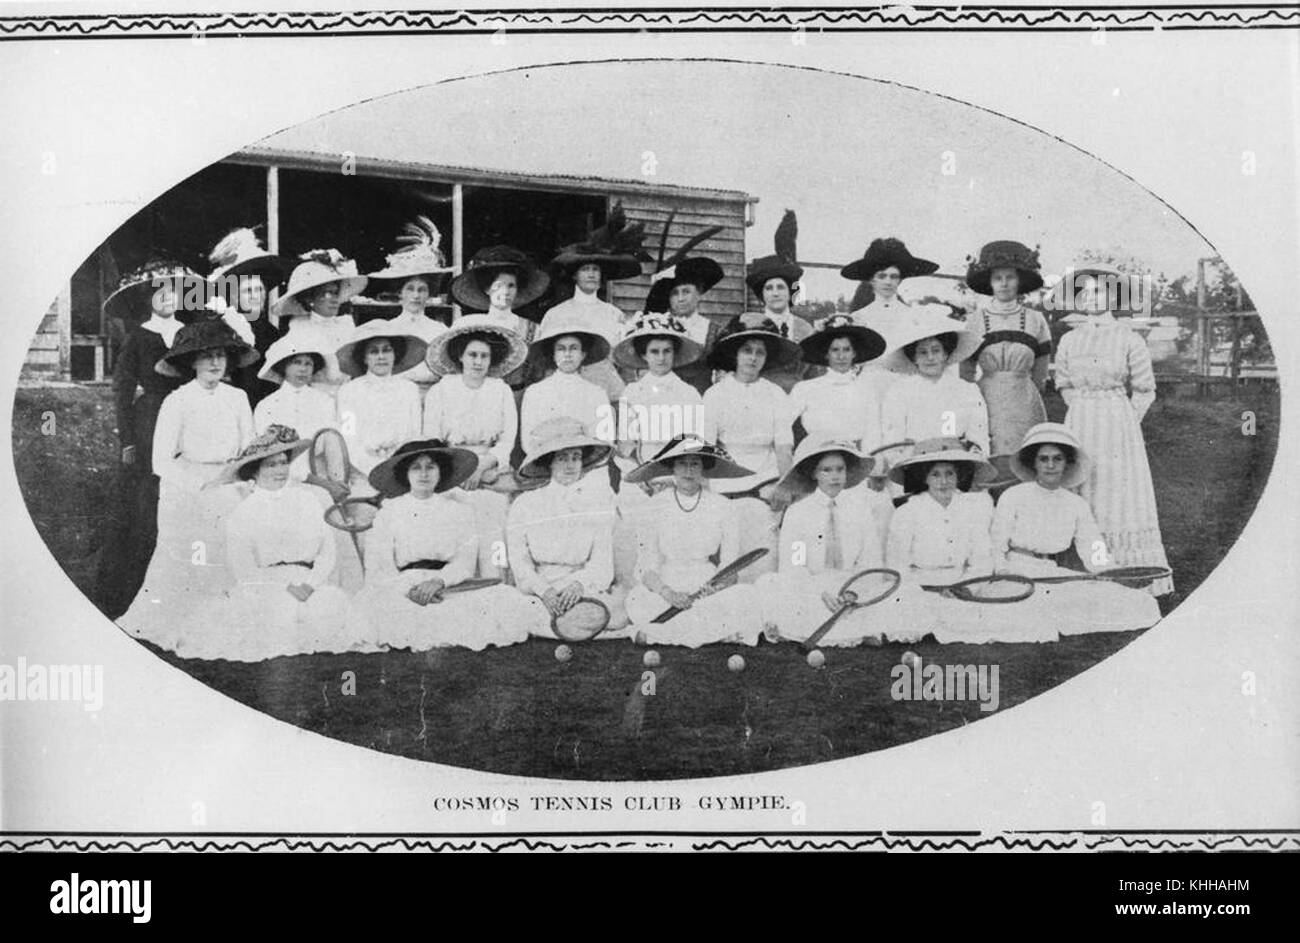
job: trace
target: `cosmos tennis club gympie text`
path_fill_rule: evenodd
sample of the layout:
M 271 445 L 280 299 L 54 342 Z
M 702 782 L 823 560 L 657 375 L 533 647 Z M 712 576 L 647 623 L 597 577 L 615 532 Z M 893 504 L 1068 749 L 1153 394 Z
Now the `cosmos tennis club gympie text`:
M 541 795 L 524 798 L 498 796 L 436 796 L 432 801 L 434 811 L 453 812 L 518 812 L 525 809 L 536 812 L 611 812 L 617 810 L 637 812 L 679 811 L 684 807 L 682 798 L 675 795 L 630 795 L 616 802 L 616 797 Z M 693 800 L 694 807 L 706 811 L 780 811 L 795 809 L 789 797 L 778 795 L 702 795 Z

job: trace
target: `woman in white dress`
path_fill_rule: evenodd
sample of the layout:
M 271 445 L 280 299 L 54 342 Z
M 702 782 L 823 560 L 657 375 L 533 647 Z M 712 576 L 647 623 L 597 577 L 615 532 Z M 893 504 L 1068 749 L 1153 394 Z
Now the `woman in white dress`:
M 537 323 L 515 314 L 515 308 L 522 308 L 540 299 L 549 287 L 550 277 L 519 250 L 509 246 L 494 246 L 479 250 L 452 283 L 452 295 L 467 311 L 482 312 L 486 323 L 511 332 L 520 338 L 525 347 L 534 339 Z M 501 377 L 512 390 L 521 390 L 541 377 L 536 365 L 524 360 Z
M 219 321 L 209 319 L 181 328 L 171 348 L 154 366 L 162 375 L 192 377 L 163 401 L 154 430 L 152 466 L 160 481 L 157 543 L 142 586 L 120 624 L 134 634 L 171 649 L 186 630 L 186 621 L 202 613 L 202 602 L 222 595 L 230 581 L 225 559 L 225 519 L 241 497 L 234 485 L 207 487 L 253 438 L 253 420 L 245 393 L 223 382 L 230 364 L 251 365 L 258 355 Z
M 1078 564 L 1091 573 L 1111 567 L 1107 547 L 1087 502 L 1071 490 L 1087 476 L 1089 461 L 1074 435 L 1062 424 L 1044 423 L 1031 427 L 1009 465 L 1021 483 L 1002 493 L 995 510 L 991 535 L 996 570 L 1033 577 L 1053 577 L 1078 572 Z M 1044 610 L 1043 617 L 1052 620 L 1062 635 L 1102 631 L 1126 631 L 1153 626 L 1160 618 L 1159 606 L 1150 594 L 1109 581 L 1039 584 L 1030 602 Z
M 420 651 L 455 645 L 476 650 L 524 641 L 530 634 L 544 634 L 550 620 L 543 605 L 502 584 L 460 593 L 448 592 L 475 575 L 478 541 L 472 509 L 446 494 L 476 472 L 478 462 L 475 453 L 433 439 L 408 442 L 371 471 L 370 484 L 386 498 L 366 538 L 366 587 L 353 599 L 350 631 L 353 637 L 375 646 Z
M 547 481 L 546 486 L 520 494 L 510 507 L 506 526 L 511 574 L 519 591 L 542 602 L 551 618 L 561 615 L 583 597 L 600 600 L 611 613 L 608 633 L 626 626 L 627 618 L 622 603 L 622 592 L 614 592 L 613 538 L 614 510 L 609 504 L 596 504 L 581 493 L 580 484 L 587 474 L 602 475 L 613 447 L 590 436 L 579 422 L 571 418 L 551 418 L 537 427 L 529 454 L 517 472 L 524 481 Z
M 483 315 L 467 315 L 433 341 L 427 355 L 432 368 L 446 376 L 425 395 L 423 425 L 424 435 L 474 452 L 478 465 L 462 483 L 456 497 L 471 506 L 479 539 L 478 575 L 486 578 L 503 576 L 506 563 L 504 528 L 509 495 L 518 489 L 510 467 L 510 456 L 519 431 L 515 398 L 503 378 L 524 363 L 527 348 L 518 334 Z
M 351 462 L 363 475 L 393 454 L 398 445 L 419 436 L 422 423 L 420 388 L 406 376 L 412 367 L 424 360 L 427 348 L 426 342 L 414 335 L 402 333 L 385 320 L 372 320 L 358 328 L 336 352 L 339 369 L 352 378 L 339 389 L 337 396 L 337 414 L 339 426 L 347 443 Z
M 1079 494 L 1090 503 L 1115 566 L 1168 565 L 1160 531 L 1154 488 L 1140 422 L 1156 399 L 1156 385 L 1149 351 L 1143 338 L 1113 316 L 1107 288 L 1125 275 L 1098 265 L 1080 265 L 1073 273 L 1088 319 L 1061 338 L 1056 358 L 1054 382 L 1068 406 L 1065 423 L 1092 460 L 1088 473 L 1080 483 Z M 1154 582 L 1148 592 L 1157 596 L 1173 592 L 1172 577 Z
M 857 325 L 848 315 L 834 315 L 821 323 L 817 332 L 801 341 L 804 364 L 827 367 L 827 372 L 820 376 L 798 382 L 789 393 L 792 418 L 800 424 L 806 437 L 814 443 L 830 440 L 849 441 L 866 454 L 880 445 L 881 426 L 880 407 L 874 388 L 858 368 L 880 357 L 887 348 L 883 337 L 874 330 Z
M 640 643 L 682 645 L 694 648 L 717 641 L 756 645 L 764 626 L 758 594 L 750 587 L 730 586 L 696 596 L 719 568 L 753 547 L 742 547 L 732 503 L 707 488 L 707 482 L 747 476 L 750 471 L 735 464 L 723 450 L 695 437 L 683 437 L 668 444 L 659 456 L 627 476 L 633 483 L 671 473 L 674 485 L 659 492 L 652 500 L 654 511 L 640 536 L 635 584 L 627 597 L 626 607 L 632 632 Z M 652 621 L 672 606 L 682 611 L 663 624 Z
M 348 377 L 340 370 L 334 353 L 349 339 L 356 326 L 352 316 L 339 313 L 342 304 L 349 301 L 366 287 L 367 279 L 358 274 L 355 261 L 345 258 L 337 249 L 311 250 L 299 257 L 302 261 L 293 269 L 285 294 L 279 299 L 275 308 L 281 332 L 293 333 L 301 339 L 310 341 L 328 351 L 325 370 L 318 374 L 312 385 L 333 396 Z
M 313 338 L 295 336 L 282 337 L 270 346 L 258 376 L 264 381 L 278 385 L 278 389 L 258 403 L 253 412 L 254 429 L 259 435 L 273 425 L 285 426 L 295 430 L 302 438 L 310 440 L 321 428 L 336 428 L 335 402 L 332 397 L 311 385 L 314 377 L 324 369 L 329 352 L 322 348 Z M 303 481 L 310 471 L 307 454 L 298 454 L 291 462 L 290 475 L 297 481 Z

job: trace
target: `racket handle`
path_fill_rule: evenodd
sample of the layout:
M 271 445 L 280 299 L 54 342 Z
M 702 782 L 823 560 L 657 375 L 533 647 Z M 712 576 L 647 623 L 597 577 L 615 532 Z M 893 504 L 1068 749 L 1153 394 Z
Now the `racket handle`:
M 807 639 L 800 643 L 800 647 L 805 653 L 811 651 L 829 632 L 839 619 L 851 607 L 843 606 L 836 611 L 810 635 Z
M 683 611 L 675 607 L 670 607 L 651 620 L 652 624 L 662 624 L 667 622 Z

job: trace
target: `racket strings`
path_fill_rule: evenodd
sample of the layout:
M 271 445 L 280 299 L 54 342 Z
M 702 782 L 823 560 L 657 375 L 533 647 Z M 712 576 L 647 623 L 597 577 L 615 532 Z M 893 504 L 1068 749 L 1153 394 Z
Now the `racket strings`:
M 1033 581 L 1022 577 L 1002 576 L 995 576 L 965 581 L 952 587 L 950 593 L 953 597 L 965 601 L 988 603 L 1008 603 L 1024 600 L 1034 593 L 1035 587 Z

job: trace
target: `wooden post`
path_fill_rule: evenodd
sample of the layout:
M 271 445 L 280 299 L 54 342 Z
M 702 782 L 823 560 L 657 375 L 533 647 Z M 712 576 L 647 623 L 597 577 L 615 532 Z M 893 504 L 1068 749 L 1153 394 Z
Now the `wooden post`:
M 280 247 L 279 204 L 279 182 L 277 166 L 268 166 L 266 180 L 267 245 L 270 253 L 279 253 Z M 278 299 L 279 288 L 273 288 L 268 295 L 266 316 L 273 326 L 278 327 L 278 318 L 271 314 Z
M 1242 290 L 1239 281 L 1235 287 L 1235 313 L 1233 317 L 1233 332 L 1229 366 L 1230 376 L 1235 387 L 1239 378 L 1240 372 L 1241 339 L 1242 327 Z
M 1205 309 L 1206 296 L 1205 275 L 1205 258 L 1197 261 L 1197 339 L 1198 343 L 1197 364 L 1197 397 L 1202 398 L 1207 394 L 1210 363 L 1210 336 L 1209 323 Z
M 56 299 L 56 318 L 58 329 L 58 360 L 59 378 L 64 381 L 71 380 L 72 319 L 71 306 L 71 281 L 65 282 Z M 99 375 L 96 380 L 103 379 Z
M 464 185 L 456 182 L 453 186 L 452 195 L 452 255 L 453 277 L 460 275 L 463 271 L 464 263 Z M 461 311 L 452 296 L 452 322 L 454 323 L 461 317 Z

